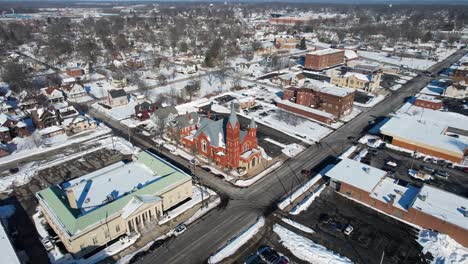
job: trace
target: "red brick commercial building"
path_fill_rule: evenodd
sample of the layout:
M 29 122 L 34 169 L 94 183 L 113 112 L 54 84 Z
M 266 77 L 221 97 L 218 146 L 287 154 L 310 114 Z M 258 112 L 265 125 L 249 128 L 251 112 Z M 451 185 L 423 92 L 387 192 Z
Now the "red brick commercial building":
M 468 213 L 466 206 L 468 199 L 453 194 L 427 185 L 420 188 L 410 185 L 405 186 L 399 185 L 397 180 L 386 177 L 386 172 L 350 159 L 343 159 L 329 171 L 325 174 L 330 178 L 330 185 L 338 191 L 348 197 L 361 202 L 404 221 L 409 222 L 427 229 L 435 230 L 448 235 L 464 246 L 468 246 Z
M 218 165 L 230 169 L 234 169 L 243 168 L 247 171 L 259 165 L 262 161 L 262 156 L 258 147 L 256 134 L 257 127 L 253 119 L 250 124 L 247 131 L 240 130 L 240 126 L 233 106 L 231 106 L 231 113 L 229 117 L 215 121 L 208 118 L 202 118 L 196 132 L 186 137 L 182 138 L 182 144 L 188 149 L 194 150 L 199 154 L 213 161 Z
M 305 86 L 301 88 L 291 88 L 284 90 L 283 96 L 282 100 L 288 100 L 297 104 L 319 110 L 333 115 L 339 118 L 348 114 L 352 111 L 355 93 L 353 89 L 336 87 L 316 80 L 310 80 L 310 86 Z
M 319 50 L 306 54 L 304 66 L 307 69 L 315 70 L 320 71 L 324 69 L 342 64 L 345 62 L 345 51 L 336 49 L 322 49 L 324 50 Z
M 286 25 L 290 26 L 299 25 L 305 23 L 307 20 L 304 18 L 286 17 L 281 17 L 277 18 L 271 18 L 267 21 L 271 24 L 278 25 Z
M 329 125 L 336 120 L 336 116 L 333 115 L 328 113 L 298 104 L 292 102 L 288 100 L 281 100 L 276 102 L 278 107 L 287 111 L 295 113 L 304 116 L 308 118 L 313 119 L 318 121 Z
M 436 98 L 436 97 L 428 95 L 420 94 L 418 96 L 417 94 L 414 104 L 416 106 L 422 107 L 428 109 L 438 110 L 443 108 L 443 104 L 442 100 Z

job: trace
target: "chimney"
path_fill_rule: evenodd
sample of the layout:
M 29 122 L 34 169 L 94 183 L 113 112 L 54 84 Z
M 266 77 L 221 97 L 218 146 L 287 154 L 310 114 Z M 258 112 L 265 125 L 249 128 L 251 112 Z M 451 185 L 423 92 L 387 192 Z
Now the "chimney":
M 78 208 L 74 193 L 72 189 L 68 189 L 66 192 L 68 202 L 70 207 L 74 209 L 77 209 Z

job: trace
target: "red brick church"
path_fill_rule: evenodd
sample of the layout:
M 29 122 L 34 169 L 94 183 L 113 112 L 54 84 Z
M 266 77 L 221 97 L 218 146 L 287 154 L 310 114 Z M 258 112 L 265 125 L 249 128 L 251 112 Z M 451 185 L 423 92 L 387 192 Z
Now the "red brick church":
M 240 129 L 240 125 L 235 112 L 235 107 L 232 105 L 230 116 L 226 118 L 215 121 L 208 118 L 202 118 L 197 130 L 193 135 L 184 137 L 182 140 L 183 145 L 189 149 L 195 149 L 197 153 L 204 156 L 213 161 L 218 165 L 230 169 L 235 169 L 242 168 L 248 171 L 261 163 L 262 156 L 257 144 L 257 127 L 253 119 L 252 119 L 247 131 Z

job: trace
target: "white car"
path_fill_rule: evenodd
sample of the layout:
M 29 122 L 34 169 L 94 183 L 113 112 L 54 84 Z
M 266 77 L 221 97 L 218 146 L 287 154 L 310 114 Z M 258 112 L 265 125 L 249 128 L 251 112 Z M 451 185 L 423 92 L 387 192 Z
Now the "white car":
M 52 243 L 48 237 L 43 239 L 42 238 L 41 242 L 47 251 L 52 250 L 54 247 L 53 243 Z
M 186 231 L 187 228 L 185 224 L 181 223 L 182 224 L 177 225 L 174 230 L 174 236 L 177 236 L 181 234 Z
M 344 234 L 348 236 L 352 233 L 354 229 L 351 225 L 347 225 L 344 230 L 344 232 L 343 230 Z

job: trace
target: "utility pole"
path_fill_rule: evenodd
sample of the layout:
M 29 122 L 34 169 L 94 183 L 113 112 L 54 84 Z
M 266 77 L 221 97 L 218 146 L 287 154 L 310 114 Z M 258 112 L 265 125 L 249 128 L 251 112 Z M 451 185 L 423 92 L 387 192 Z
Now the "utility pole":
M 380 264 L 384 263 L 383 262 L 383 261 L 385 254 L 385 250 L 384 252 L 383 250 L 381 259 Z

